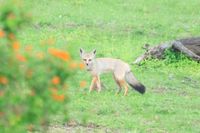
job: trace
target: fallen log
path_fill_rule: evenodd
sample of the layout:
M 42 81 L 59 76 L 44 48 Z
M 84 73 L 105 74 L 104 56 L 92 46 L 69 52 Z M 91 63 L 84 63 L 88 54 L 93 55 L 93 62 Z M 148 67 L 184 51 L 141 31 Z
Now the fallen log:
M 200 37 L 196 37 L 194 38 L 189 38 L 177 40 L 172 41 L 164 43 L 158 45 L 153 47 L 149 47 L 149 44 L 145 44 L 145 46 L 143 47 L 146 51 L 143 55 L 139 56 L 133 63 L 134 64 L 138 64 L 142 61 L 151 58 L 163 59 L 164 58 L 164 54 L 165 50 L 169 49 L 171 48 L 184 54 L 194 60 L 199 62 L 200 60 Z

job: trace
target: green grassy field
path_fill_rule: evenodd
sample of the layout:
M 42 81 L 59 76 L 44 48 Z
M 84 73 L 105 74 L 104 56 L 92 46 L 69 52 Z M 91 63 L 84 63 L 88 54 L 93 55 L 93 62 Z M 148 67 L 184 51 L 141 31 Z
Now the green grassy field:
M 32 24 L 25 27 L 19 34 L 22 44 L 31 44 L 39 51 L 41 46 L 35 46 L 42 40 L 53 38 L 56 40 L 56 46 L 65 49 L 69 48 L 73 56 L 76 60 L 80 60 L 79 53 L 79 47 L 83 47 L 87 52 L 95 48 L 97 51 L 97 57 L 108 57 L 119 58 L 131 64 L 136 58 L 145 51 L 141 48 L 145 43 L 149 43 L 151 46 L 171 40 L 200 35 L 200 12 L 199 10 L 200 0 L 162 0 L 158 1 L 152 0 L 147 1 L 143 0 L 103 0 L 99 1 L 87 0 L 75 0 L 71 1 L 63 0 L 58 1 L 54 0 L 49 1 L 45 0 L 36 0 L 34 1 L 24 1 L 25 6 L 29 8 L 33 18 Z M 70 121 L 74 121 L 78 127 L 73 127 L 78 131 L 87 131 L 86 127 L 93 125 L 93 132 L 105 132 L 105 130 L 112 132 L 177 132 L 200 132 L 200 66 L 198 63 L 186 59 L 182 60 L 177 60 L 170 64 L 165 61 L 147 61 L 141 66 L 132 65 L 131 67 L 137 78 L 146 86 L 147 90 L 146 94 L 140 95 L 135 91 L 129 90 L 128 96 L 124 97 L 122 92 L 119 96 L 115 96 L 116 86 L 111 74 L 102 75 L 101 80 L 107 87 L 100 93 L 92 92 L 90 95 L 88 92 L 89 84 L 91 79 L 90 75 L 85 71 L 79 71 L 68 83 L 70 87 L 69 92 L 70 102 L 65 106 L 68 106 Z M 71 80 L 79 81 L 84 80 L 88 82 L 86 88 L 80 88 L 78 83 L 74 84 Z M 58 131 L 63 132 L 62 123 L 59 123 L 59 116 L 54 119 L 61 127 Z

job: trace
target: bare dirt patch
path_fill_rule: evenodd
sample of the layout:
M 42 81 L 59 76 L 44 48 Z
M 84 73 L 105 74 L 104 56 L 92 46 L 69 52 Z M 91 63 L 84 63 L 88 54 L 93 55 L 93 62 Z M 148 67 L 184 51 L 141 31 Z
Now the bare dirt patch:
M 81 124 L 73 120 L 70 120 L 67 124 L 63 125 L 59 124 L 52 124 L 48 127 L 48 131 L 46 132 L 51 133 L 71 133 L 84 132 L 91 133 L 95 132 L 99 133 L 97 132 L 114 133 L 112 132 L 116 133 L 120 133 L 122 131 L 118 129 L 114 129 L 108 128 L 104 126 L 98 125 L 93 123 Z

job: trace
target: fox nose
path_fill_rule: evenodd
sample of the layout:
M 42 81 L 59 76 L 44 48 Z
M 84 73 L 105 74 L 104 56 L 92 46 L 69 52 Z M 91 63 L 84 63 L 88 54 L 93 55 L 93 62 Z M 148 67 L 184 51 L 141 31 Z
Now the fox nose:
M 88 63 L 85 64 L 88 66 Z

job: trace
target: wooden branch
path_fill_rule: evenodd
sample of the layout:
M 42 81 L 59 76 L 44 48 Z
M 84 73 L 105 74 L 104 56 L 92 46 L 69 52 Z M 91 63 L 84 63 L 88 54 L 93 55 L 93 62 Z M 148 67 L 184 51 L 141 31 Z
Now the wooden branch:
M 174 49 L 177 49 L 183 53 L 187 56 L 193 59 L 193 60 L 200 61 L 200 56 L 197 55 L 187 48 L 179 41 L 174 41 L 173 46 Z
M 177 40 L 161 44 L 151 48 L 148 48 L 146 45 L 142 48 L 146 49 L 146 52 L 142 55 L 137 58 L 132 64 L 138 64 L 142 61 L 147 59 L 152 58 L 162 59 L 164 56 L 164 52 L 165 50 L 170 48 L 175 49 L 183 53 L 187 56 L 192 58 L 192 59 L 196 61 L 200 61 L 200 37 L 195 37 L 197 38 L 190 38 Z
M 168 43 L 161 44 L 157 46 L 147 49 L 145 53 L 137 58 L 132 64 L 138 64 L 142 61 L 150 58 L 155 58 L 162 59 L 163 57 L 164 51 L 169 48 L 171 47 L 173 42 L 166 42 Z

